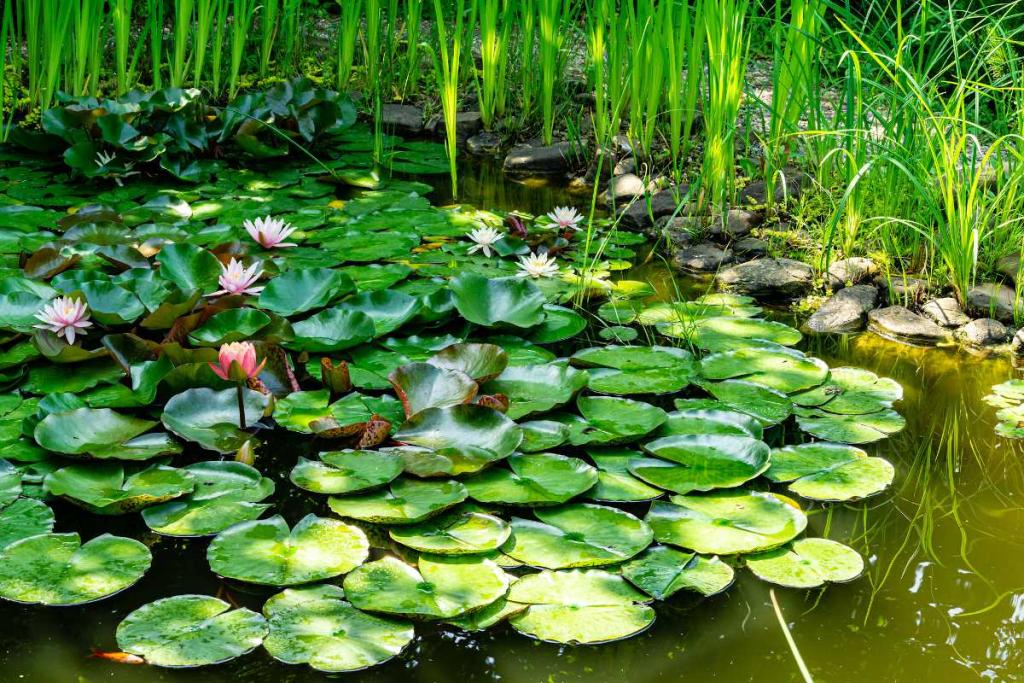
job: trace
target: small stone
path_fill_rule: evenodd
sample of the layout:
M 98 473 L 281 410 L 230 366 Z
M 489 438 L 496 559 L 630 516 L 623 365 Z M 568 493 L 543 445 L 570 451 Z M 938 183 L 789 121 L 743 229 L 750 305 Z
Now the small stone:
M 813 334 L 844 333 L 858 332 L 864 329 L 868 314 L 875 306 L 878 296 L 878 290 L 872 285 L 855 285 L 841 290 L 828 299 L 804 324 L 803 329 Z
M 801 191 L 801 180 L 802 174 L 794 169 L 786 169 L 782 177 L 777 179 L 774 190 L 774 201 L 778 203 L 799 198 Z M 740 204 L 748 206 L 764 206 L 767 202 L 767 184 L 762 180 L 758 180 L 751 183 L 740 192 L 739 197 Z
M 396 132 L 400 134 L 416 136 L 422 134 L 424 130 L 424 117 L 423 110 L 417 106 L 398 104 L 384 104 L 381 109 L 381 121 L 385 130 Z
M 627 157 L 617 162 L 613 169 L 613 175 L 618 176 L 634 173 L 636 169 L 636 161 L 631 157 Z
M 1008 330 L 1001 322 L 990 318 L 981 318 L 972 321 L 956 330 L 955 334 L 958 340 L 965 345 L 977 347 L 988 347 L 998 345 L 1006 341 Z
M 633 199 L 644 194 L 647 189 L 646 183 L 639 177 L 634 174 L 625 174 L 612 178 L 605 193 L 606 200 L 609 204 L 613 199 L 616 204 Z
M 876 284 L 887 289 L 889 303 L 896 305 L 907 305 L 918 303 L 924 299 L 928 292 L 929 288 L 927 281 L 923 279 L 906 275 L 879 275 L 875 280 Z
M 503 142 L 501 137 L 494 133 L 487 131 L 483 131 L 467 139 L 466 143 L 467 151 L 472 155 L 484 157 L 494 157 L 500 152 Z
M 1017 358 L 1024 357 L 1024 329 L 1020 329 L 1014 334 L 1010 344 L 1011 353 Z
M 711 243 L 703 243 L 683 248 L 674 255 L 673 261 L 677 268 L 685 272 L 697 274 L 717 272 L 723 266 L 733 261 L 733 254 L 730 250 Z
M 863 257 L 850 257 L 832 263 L 828 269 L 829 286 L 833 289 L 837 289 L 847 286 L 848 283 L 854 285 L 859 284 L 878 274 L 877 265 L 871 259 Z
M 563 142 L 552 145 L 546 146 L 537 146 L 523 145 L 513 148 L 506 157 L 503 166 L 506 172 L 515 175 L 564 175 L 585 165 L 585 154 L 580 145 L 567 142 Z
M 713 236 L 730 240 L 745 237 L 755 228 L 761 225 L 764 220 L 764 213 L 739 209 L 732 209 L 727 212 L 724 228 L 721 215 L 715 215 L 711 225 L 711 232 Z
M 970 322 L 970 317 L 964 313 L 956 299 L 949 297 L 928 300 L 921 308 L 921 312 L 940 326 L 947 328 L 954 328 L 961 327 Z
M 997 262 L 996 267 L 998 272 L 1006 277 L 1013 282 L 1017 281 L 1021 266 L 1021 259 L 1020 255 L 1011 255 L 1000 258 Z
M 634 202 L 621 213 L 619 226 L 625 229 L 640 231 L 653 226 L 657 219 L 675 214 L 680 207 L 688 189 L 686 186 L 668 188 L 650 196 L 650 201 Z M 682 214 L 683 210 L 678 211 Z
M 619 134 L 612 137 L 612 142 L 616 155 L 620 157 L 632 157 L 633 153 L 633 149 L 628 136 Z
M 768 244 L 764 241 L 758 238 L 750 237 L 746 237 L 732 243 L 731 247 L 737 258 L 748 260 L 766 256 L 768 249 Z
M 983 283 L 971 288 L 968 292 L 966 297 L 967 311 L 974 316 L 992 317 L 1004 323 L 1013 322 L 1015 311 L 1019 313 L 1024 312 L 1024 303 L 1017 300 L 1016 292 L 1010 287 L 997 283 Z
M 762 299 L 793 299 L 804 295 L 812 288 L 814 272 L 812 267 L 799 261 L 784 258 L 776 259 L 767 258 L 750 261 L 730 268 L 718 274 L 717 281 L 721 288 Z
M 917 314 L 902 306 L 890 306 L 884 308 L 876 309 L 868 313 L 868 329 L 882 337 L 909 344 L 930 346 L 949 341 L 949 333 L 931 320 L 921 315 Z

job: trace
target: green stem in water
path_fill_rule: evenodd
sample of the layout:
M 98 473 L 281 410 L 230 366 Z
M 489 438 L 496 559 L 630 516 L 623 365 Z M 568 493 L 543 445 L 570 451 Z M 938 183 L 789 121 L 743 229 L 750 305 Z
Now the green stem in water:
M 245 417 L 245 412 L 243 388 L 243 383 L 238 383 L 237 388 L 237 396 L 239 416 L 239 428 L 243 430 L 247 429 Z

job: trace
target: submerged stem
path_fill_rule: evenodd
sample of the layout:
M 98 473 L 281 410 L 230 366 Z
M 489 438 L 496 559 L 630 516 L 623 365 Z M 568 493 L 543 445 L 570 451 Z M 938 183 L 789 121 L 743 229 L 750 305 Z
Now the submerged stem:
M 801 656 L 783 615 L 775 595 L 774 589 L 770 589 L 769 593 L 772 604 L 779 623 L 784 635 L 805 683 L 813 683 L 813 679 L 806 665 Z
M 239 416 L 239 428 L 243 430 L 246 429 L 245 410 L 244 403 L 243 384 L 238 382 L 237 389 L 237 397 Z

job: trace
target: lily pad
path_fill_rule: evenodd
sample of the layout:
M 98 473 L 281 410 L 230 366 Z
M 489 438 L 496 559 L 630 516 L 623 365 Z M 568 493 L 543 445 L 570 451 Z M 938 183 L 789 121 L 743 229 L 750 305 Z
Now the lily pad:
M 582 460 L 553 453 L 536 453 L 524 455 L 517 454 L 509 457 L 507 461 L 508 468 L 494 467 L 466 480 L 465 485 L 471 498 L 481 502 L 514 505 L 555 505 L 566 502 L 593 487 L 597 480 L 597 471 Z
M 888 461 L 877 457 L 870 457 L 862 450 L 853 446 L 833 443 L 806 443 L 772 450 L 771 466 L 764 475 L 772 481 L 789 483 L 789 490 L 807 499 L 826 501 L 846 501 L 862 499 L 879 493 L 890 485 L 894 477 L 894 468 Z
M 477 471 L 490 462 L 505 458 L 517 448 L 522 440 L 522 430 L 509 418 L 493 409 L 477 405 L 460 405 L 446 408 L 430 408 L 421 411 L 401 425 L 393 438 L 398 442 L 436 450 L 459 461 L 457 468 L 450 473 L 457 474 Z
M 756 348 L 745 348 L 713 354 L 701 360 L 701 372 L 705 378 L 715 380 L 740 379 L 759 384 L 789 394 L 819 386 L 829 377 L 829 367 L 821 360 L 807 356 L 799 351 L 780 347 L 776 350 Z
M 429 358 L 426 362 L 441 368 L 462 372 L 478 383 L 483 383 L 501 374 L 507 366 L 509 361 L 508 354 L 501 347 L 494 344 L 480 343 L 461 343 L 448 346 Z
M 792 414 L 793 403 L 785 393 L 753 382 L 738 380 L 727 380 L 720 382 L 708 382 L 703 385 L 706 390 L 730 409 L 752 416 L 767 425 L 773 425 L 782 422 Z
M 625 398 L 598 396 L 584 396 L 577 399 L 577 408 L 592 429 L 587 432 L 582 443 L 594 443 L 619 444 L 634 441 L 652 432 L 665 422 L 666 414 L 664 410 L 648 403 Z M 577 445 L 582 441 L 576 440 Z
M 191 492 L 194 486 L 193 478 L 189 471 L 161 465 L 153 465 L 141 469 L 137 467 L 127 470 L 121 463 L 103 463 L 77 464 L 59 469 L 47 475 L 44 485 L 51 495 L 59 496 L 96 514 L 122 514 L 139 510 L 150 505 L 161 503 Z
M 344 600 L 342 587 L 326 584 L 305 588 L 287 589 L 271 597 L 262 608 L 268 622 L 269 632 L 262 645 L 273 658 L 288 664 L 307 664 L 315 670 L 330 673 L 356 671 L 382 663 L 398 655 L 414 638 L 414 627 L 407 622 L 363 613 Z
M 638 478 L 657 487 L 682 494 L 698 491 L 736 487 L 756 477 L 769 468 L 770 448 L 762 441 L 746 436 L 711 434 L 692 435 L 677 435 L 660 438 L 644 445 L 644 449 L 656 457 L 633 460 L 629 465 L 629 471 Z
M 49 534 L 53 529 L 55 518 L 51 509 L 43 502 L 29 498 L 19 498 L 0 509 L 0 549 L 24 538 L 42 534 Z
M 277 276 L 269 281 L 259 297 L 258 306 L 283 316 L 290 316 L 328 306 L 334 301 L 355 289 L 352 279 L 343 272 L 326 268 L 311 268 L 290 270 Z
M 240 462 L 230 461 L 197 462 L 182 469 L 192 475 L 195 486 L 193 492 L 183 497 L 144 509 L 141 516 L 150 529 L 162 535 L 188 537 L 214 535 L 234 524 L 259 518 L 271 505 L 260 502 L 275 492 L 273 480 L 262 476 L 255 468 Z
M 282 516 L 239 523 L 219 533 L 210 544 L 207 554 L 211 569 L 220 576 L 261 585 L 284 586 L 314 582 L 345 574 L 361 564 L 368 556 L 369 546 L 366 536 L 360 529 L 335 519 L 326 519 L 309 514 L 298 522 L 291 531 Z
M 552 420 L 533 420 L 519 423 L 520 427 L 523 431 L 523 440 L 519 447 L 521 452 L 530 453 L 549 450 L 565 443 L 569 439 L 570 430 L 568 426 Z
M 52 605 L 80 605 L 106 598 L 135 584 L 149 568 L 152 558 L 148 548 L 137 540 L 104 534 L 82 544 L 78 533 L 49 533 L 29 537 L 13 542 L 0 550 L 0 597 L 18 603 Z
M 589 387 L 595 392 L 617 395 L 674 393 L 685 388 L 697 373 L 698 365 L 692 354 L 683 349 L 660 346 L 607 346 L 584 349 L 575 353 L 571 359 L 574 365 L 591 368 Z
M 659 542 L 689 549 L 701 554 L 717 554 L 728 555 L 761 551 L 781 546 L 799 535 L 806 527 L 807 519 L 802 511 L 776 494 L 741 490 L 728 490 L 699 495 L 672 496 L 669 502 L 656 501 L 645 519 Z
M 420 481 L 400 477 L 386 489 L 360 495 L 343 497 L 332 496 L 328 501 L 330 509 L 340 516 L 378 524 L 413 524 L 424 520 L 464 501 L 468 496 L 466 486 L 455 480 L 435 481 Z
M 219 346 L 223 344 L 248 340 L 271 323 L 271 319 L 267 314 L 255 309 L 247 308 L 238 308 L 223 311 L 214 315 L 199 328 L 189 335 L 189 340 L 196 345 L 205 346 Z
M 734 569 L 716 557 L 707 557 L 665 546 L 658 545 L 649 548 L 635 558 L 622 565 L 621 574 L 637 587 L 659 600 L 666 600 L 680 590 L 689 590 L 708 596 L 717 594 L 728 588 L 734 581 Z
M 266 621 L 261 615 L 246 608 L 232 609 L 228 603 L 214 597 L 202 595 L 180 595 L 161 599 L 143 606 L 129 614 L 118 626 L 115 636 L 120 650 L 144 657 L 147 664 L 164 667 L 198 667 L 226 662 L 250 652 L 260 645 L 268 632 Z
M 668 414 L 666 422 L 657 432 L 658 436 L 708 434 L 748 436 L 759 439 L 763 436 L 763 427 L 760 421 L 748 415 L 735 411 L 707 408 L 693 408 L 685 410 L 679 410 Z
M 390 537 L 397 542 L 421 552 L 450 555 L 478 554 L 497 550 L 508 540 L 511 530 L 509 524 L 500 518 L 470 508 L 462 510 L 456 510 L 419 524 L 399 527 L 389 530 Z
M 894 410 L 887 409 L 864 415 L 839 415 L 815 409 L 804 409 L 797 416 L 797 424 L 804 431 L 822 440 L 852 444 L 863 444 L 876 442 L 900 431 L 906 426 L 906 420 Z
M 287 347 L 300 351 L 328 353 L 351 348 L 370 340 L 377 334 L 373 320 L 363 312 L 336 307 L 325 310 L 301 321 L 292 324 L 294 339 L 286 344 Z
M 864 369 L 845 367 L 831 369 L 829 380 L 820 386 L 792 397 L 794 404 L 803 407 L 813 407 L 829 413 L 845 415 L 864 415 L 892 407 L 893 402 L 903 399 L 902 385 L 889 378 L 879 378 L 876 374 Z
M 530 566 L 554 569 L 601 566 L 623 562 L 639 553 L 651 543 L 654 535 L 646 523 L 630 514 L 616 508 L 590 504 L 569 504 L 564 506 L 534 511 L 538 521 L 513 517 L 512 522 L 513 537 L 502 549 L 506 554 Z
M 86 455 L 98 458 L 110 458 L 139 460 L 177 452 L 181 449 L 167 438 L 166 434 L 152 434 L 138 438 L 158 423 L 153 421 L 124 415 L 109 409 L 78 408 L 73 410 L 48 414 L 35 428 L 34 436 L 39 445 L 48 450 L 68 455 Z
M 403 470 L 403 460 L 396 454 L 383 451 L 345 450 L 321 453 L 318 461 L 310 460 L 300 456 L 298 462 L 291 472 L 290 479 L 296 486 L 315 493 L 328 494 L 348 494 L 385 485 L 397 477 Z
M 547 411 L 567 403 L 582 389 L 587 386 L 588 373 L 558 362 L 542 364 L 517 365 L 506 368 L 497 378 L 483 385 L 480 391 L 484 394 L 502 394 L 508 397 L 510 402 L 508 416 L 513 419 Z
M 471 272 L 464 272 L 452 281 L 450 285 L 456 308 L 464 319 L 475 324 L 490 327 L 503 324 L 521 328 L 531 328 L 543 322 L 545 317 L 543 308 L 545 298 L 537 286 L 525 279 L 516 277 L 490 278 Z
M 815 588 L 828 582 L 842 583 L 854 580 L 863 572 L 864 562 L 861 556 L 852 548 L 832 540 L 821 538 L 798 539 L 788 546 L 767 552 L 745 557 L 746 566 L 758 577 L 771 583 L 793 588 Z
M 598 480 L 596 485 L 586 493 L 588 497 L 599 502 L 642 502 L 652 500 L 665 494 L 662 490 L 651 486 L 632 475 L 629 471 L 629 463 L 635 459 L 641 458 L 642 454 L 636 451 L 625 449 L 608 448 L 604 449 L 591 449 L 586 452 L 598 468 Z
M 505 596 L 509 586 L 509 580 L 504 571 L 493 561 L 470 556 L 421 556 L 415 568 L 391 556 L 386 556 L 379 560 L 365 564 L 348 574 L 344 581 L 345 594 L 355 607 L 369 611 L 431 619 L 449 619 L 486 606 Z
M 237 392 L 234 388 L 218 391 L 204 387 L 187 390 L 170 398 L 166 404 L 161 419 L 165 427 L 182 438 L 195 442 L 204 448 L 221 453 L 230 453 L 238 450 L 252 435 L 239 428 L 239 413 Z M 243 388 L 243 401 L 246 425 L 252 425 L 262 417 L 269 403 L 268 395 Z
M 405 409 L 406 417 L 411 417 L 429 408 L 446 408 L 468 403 L 477 395 L 478 384 L 460 370 L 441 368 L 429 363 L 411 363 L 398 368 L 389 375 L 389 379 Z

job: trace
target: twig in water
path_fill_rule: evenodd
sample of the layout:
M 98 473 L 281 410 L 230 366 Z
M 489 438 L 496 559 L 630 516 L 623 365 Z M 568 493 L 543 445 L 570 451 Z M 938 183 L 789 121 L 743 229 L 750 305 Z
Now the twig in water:
M 769 593 L 772 604 L 779 623 L 791 651 L 805 683 L 813 683 L 813 679 L 805 663 L 802 658 L 795 642 L 786 623 L 773 589 L 769 589 Z

